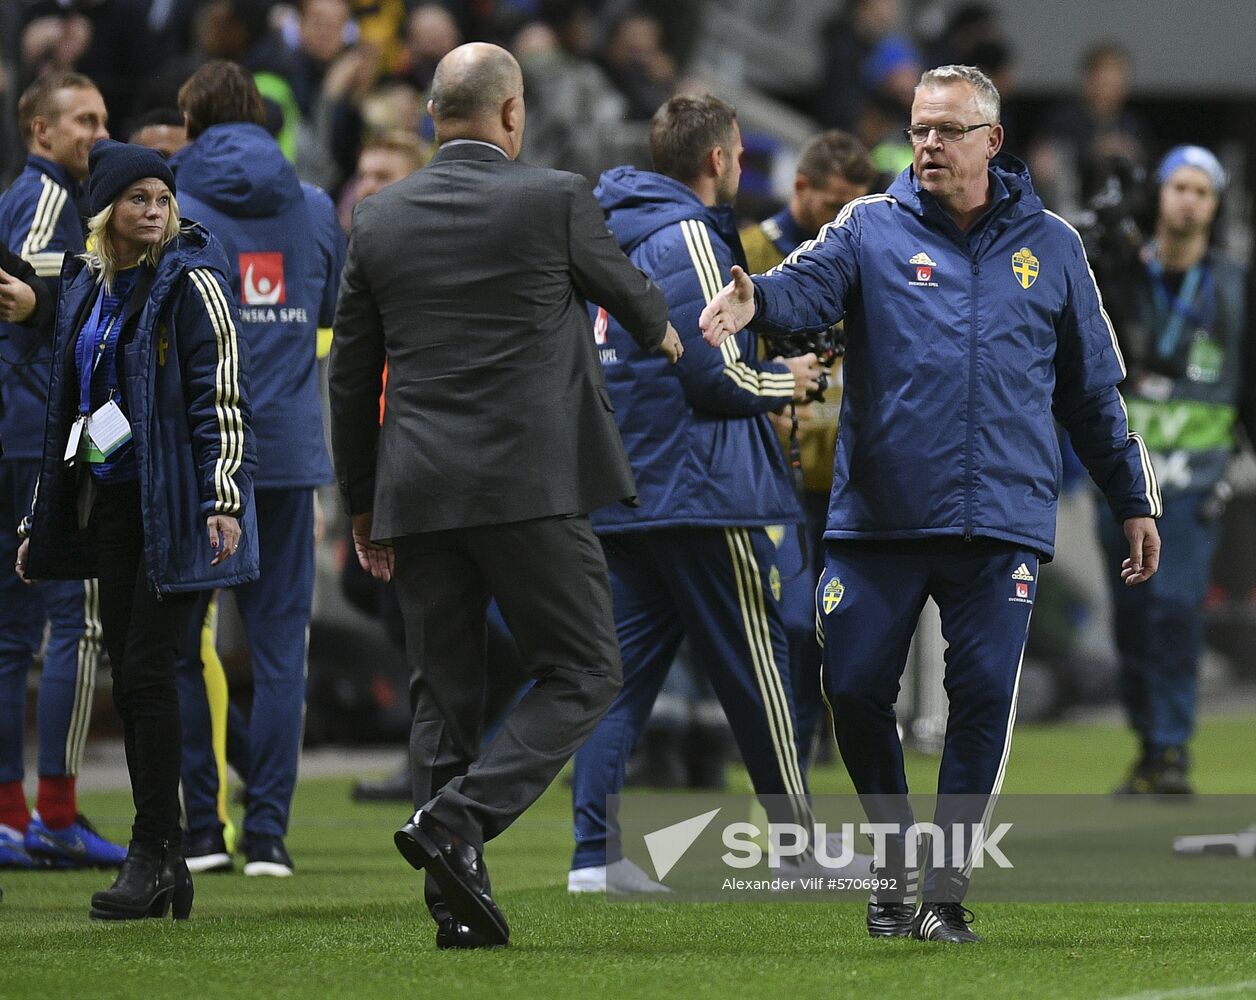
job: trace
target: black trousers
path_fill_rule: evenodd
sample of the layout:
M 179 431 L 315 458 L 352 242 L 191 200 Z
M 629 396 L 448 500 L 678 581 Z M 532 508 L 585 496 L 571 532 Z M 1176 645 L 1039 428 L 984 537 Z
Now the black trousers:
M 166 594 L 159 597 L 149 588 L 144 557 L 144 539 L 138 483 L 100 484 L 90 517 L 97 544 L 100 604 L 104 643 L 112 665 L 114 703 L 123 723 L 125 750 L 136 814 L 132 834 L 132 842 L 155 845 L 165 841 L 180 844 L 178 791 L 180 774 L 181 728 L 174 665 L 196 594 Z
M 620 688 L 622 676 L 605 558 L 586 516 L 550 518 L 406 536 L 395 541 L 395 581 L 404 619 L 415 713 L 410 748 L 415 805 L 478 848 L 507 828 L 545 789 L 598 722 Z M 535 683 L 506 715 L 492 742 L 481 751 L 488 686 L 486 608 L 494 597 Z

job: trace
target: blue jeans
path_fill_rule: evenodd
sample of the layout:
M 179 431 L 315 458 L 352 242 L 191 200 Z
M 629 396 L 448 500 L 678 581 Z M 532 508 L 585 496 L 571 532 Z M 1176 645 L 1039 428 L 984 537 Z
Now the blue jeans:
M 1171 747 L 1184 747 L 1193 733 L 1196 713 L 1197 673 L 1203 638 L 1203 604 L 1222 527 L 1218 521 L 1204 523 L 1197 515 L 1207 491 L 1163 494 L 1164 513 L 1157 523 L 1162 543 L 1159 571 L 1148 582 L 1129 588 L 1120 581 L 1119 566 L 1129 553 L 1122 527 L 1110 518 L 1102 519 L 1100 533 L 1107 559 L 1114 606 L 1115 636 L 1120 659 L 1119 686 L 1121 700 L 1132 728 L 1137 732 L 1148 755 L 1156 755 Z

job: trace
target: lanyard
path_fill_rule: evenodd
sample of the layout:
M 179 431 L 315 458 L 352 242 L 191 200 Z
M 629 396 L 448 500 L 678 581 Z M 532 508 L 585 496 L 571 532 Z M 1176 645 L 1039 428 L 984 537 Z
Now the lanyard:
M 1153 257 L 1146 265 L 1152 278 L 1152 288 L 1157 317 L 1163 324 L 1157 343 L 1157 350 L 1160 358 L 1171 358 L 1177 350 L 1185 323 L 1188 319 L 1198 326 L 1206 325 L 1203 317 L 1196 311 L 1195 306 L 1206 286 L 1211 288 L 1212 270 L 1203 263 L 1194 265 L 1186 274 L 1177 296 L 1170 301 L 1169 291 L 1161 263 Z
M 81 370 L 86 367 L 87 353 L 85 351 L 80 366 L 80 416 L 86 416 L 91 412 L 90 393 L 92 383 L 98 366 L 106 352 L 110 336 L 120 328 L 122 315 L 125 308 L 127 296 L 123 295 L 111 315 L 106 321 L 104 330 L 98 342 L 90 350 L 94 355 L 88 373 Z M 94 333 L 99 330 L 105 295 L 102 288 L 90 315 L 85 329 L 91 329 Z

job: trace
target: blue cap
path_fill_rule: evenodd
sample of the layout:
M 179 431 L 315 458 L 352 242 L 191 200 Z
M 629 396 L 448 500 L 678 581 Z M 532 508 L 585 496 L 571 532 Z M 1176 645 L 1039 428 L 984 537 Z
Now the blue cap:
M 892 33 L 880 40 L 865 60 L 862 67 L 862 76 L 865 86 L 872 90 L 877 90 L 895 71 L 908 66 L 918 73 L 922 62 L 919 52 L 907 36 Z
M 1218 158 L 1206 148 L 1196 145 L 1180 145 L 1170 150 L 1161 161 L 1156 172 L 1157 183 L 1164 184 L 1180 167 L 1189 166 L 1198 169 L 1207 175 L 1212 185 L 1215 194 L 1220 195 L 1224 192 L 1227 181 L 1225 172 Z

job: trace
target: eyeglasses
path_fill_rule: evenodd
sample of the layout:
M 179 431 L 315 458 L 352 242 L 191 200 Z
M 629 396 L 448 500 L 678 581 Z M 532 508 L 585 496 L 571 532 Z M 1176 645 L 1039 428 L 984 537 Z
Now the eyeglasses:
M 985 127 L 994 127 L 994 123 L 982 123 L 971 125 L 962 125 L 954 123 L 945 123 L 937 126 L 915 125 L 902 130 L 905 138 L 915 145 L 927 143 L 931 132 L 936 131 L 940 139 L 944 142 L 956 142 L 964 138 L 967 133 Z

